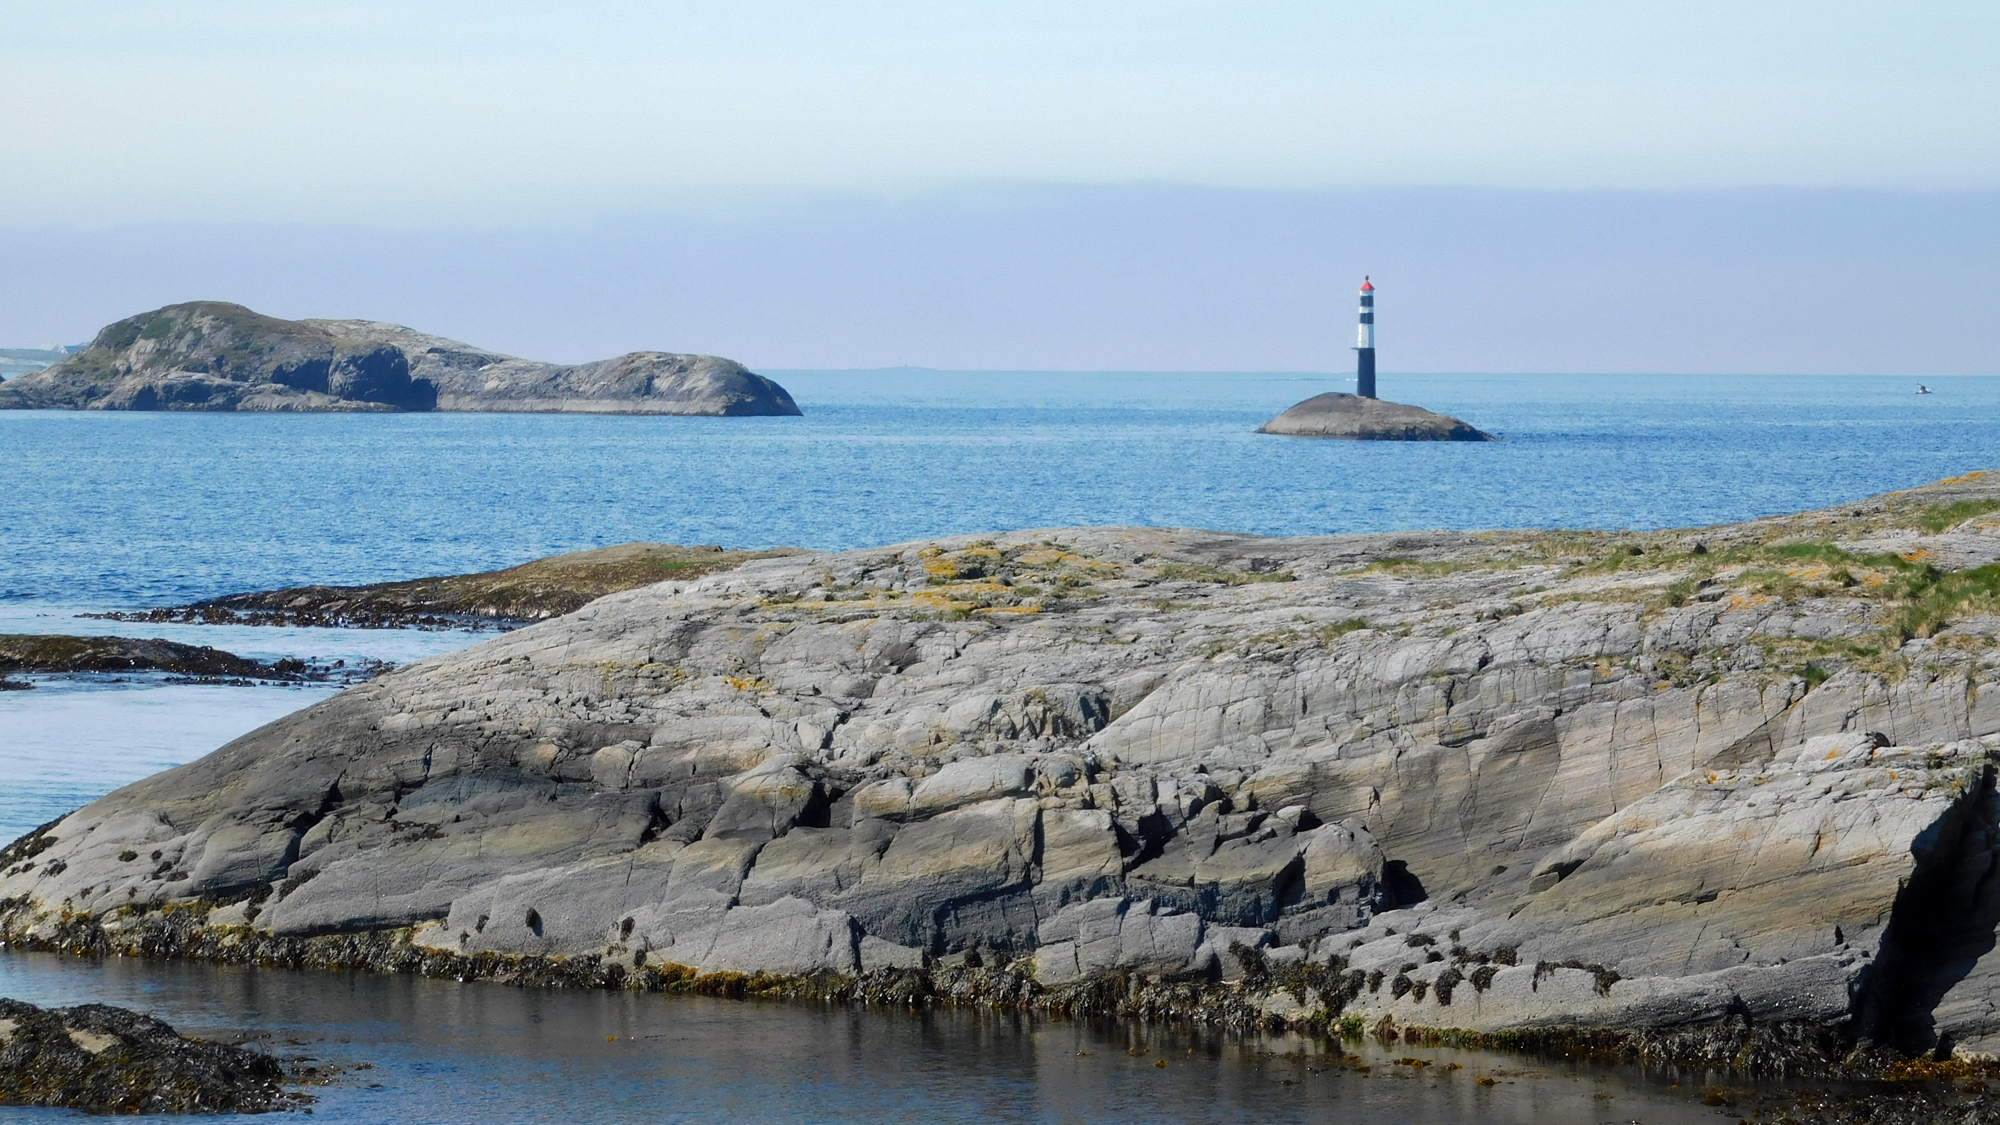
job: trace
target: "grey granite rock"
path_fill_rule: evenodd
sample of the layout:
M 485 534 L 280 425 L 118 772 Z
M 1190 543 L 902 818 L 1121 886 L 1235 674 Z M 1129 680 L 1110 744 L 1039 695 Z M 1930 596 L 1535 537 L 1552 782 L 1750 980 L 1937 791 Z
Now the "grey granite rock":
M 0 408 L 244 411 L 472 411 L 621 413 L 685 415 L 796 415 L 801 412 L 783 387 L 727 359 L 641 351 L 594 363 L 561 366 L 507 356 L 393 325 L 359 320 L 281 320 L 223 302 L 191 302 L 140 314 L 105 327 L 89 347 L 44 369 L 0 383 Z
M 1260 427 L 1258 433 L 1292 436 L 1354 440 L 1429 441 L 1493 441 L 1498 439 L 1460 420 L 1413 406 L 1339 392 L 1330 392 L 1312 397 L 1292 406 Z
M 1697 532 L 1423 534 L 1282 540 L 1142 529 L 1041 531 L 751 561 L 734 570 L 609 595 L 568 615 L 396 671 L 87 806 L 0 853 L 0 930 L 32 938 L 83 914 L 123 926 L 132 909 L 197 900 L 255 903 L 215 921 L 285 935 L 406 928 L 427 949 L 685 964 L 705 971 L 852 972 L 961 961 L 1028 965 L 1046 986 L 1116 973 L 1234 979 L 1248 972 L 1237 950 L 1263 950 L 1265 968 L 1314 964 L 1355 982 L 1348 1013 L 1440 1028 L 1665 1027 L 1733 1014 L 1843 1028 L 1910 1048 L 2000 1052 L 2000 798 L 2000 659 L 1985 571 L 1826 552 L 1879 517 L 1820 513 Z M 2000 482 L 1978 475 L 1886 502 L 1887 518 L 2000 498 Z

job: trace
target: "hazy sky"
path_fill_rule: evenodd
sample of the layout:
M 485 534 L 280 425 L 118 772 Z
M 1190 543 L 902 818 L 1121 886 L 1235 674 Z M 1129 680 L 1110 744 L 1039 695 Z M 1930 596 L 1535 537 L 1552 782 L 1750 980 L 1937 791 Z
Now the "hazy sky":
M 1364 269 L 1389 282 L 1402 311 L 1400 369 L 2000 371 L 1989 322 L 2000 290 L 2000 3 L 1883 2 L 1087 3 L 23 3 L 0 0 L 0 341 L 72 338 L 139 306 L 198 296 L 232 298 L 290 315 L 374 315 L 552 356 L 583 357 L 638 346 L 716 349 L 765 366 L 925 362 L 957 366 L 1342 366 L 1322 323 Z M 1598 320 L 1553 337 L 1516 330 L 1528 306 L 1507 277 L 1549 279 Z M 1691 286 L 1723 267 L 1758 283 L 1762 328 L 1703 294 L 1709 342 L 1689 341 Z M 1906 303 L 1927 337 L 1897 346 L 1876 328 L 1884 270 L 1930 269 Z M 1398 339 L 1385 290 L 1384 343 Z

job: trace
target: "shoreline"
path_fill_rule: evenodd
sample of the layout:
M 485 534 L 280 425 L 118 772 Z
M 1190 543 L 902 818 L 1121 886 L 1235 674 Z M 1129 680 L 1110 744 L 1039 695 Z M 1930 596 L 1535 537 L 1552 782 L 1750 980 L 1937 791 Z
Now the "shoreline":
M 1234 1031 L 1292 1032 L 1335 1042 L 1372 1039 L 1381 1044 L 1478 1050 L 1541 1059 L 1588 1059 L 1634 1066 L 1695 1068 L 1743 1079 L 1926 1082 L 1941 1079 L 2000 1079 L 2000 1058 L 1916 1058 L 1854 1038 L 1848 1028 L 1815 1022 L 1758 1022 L 1739 1015 L 1671 1027 L 1593 1027 L 1565 1024 L 1495 1031 L 1371 1020 L 1344 1010 L 1363 985 L 1342 961 L 1266 967 L 1258 950 L 1232 950 L 1245 972 L 1234 982 L 1114 971 L 1051 987 L 1036 981 L 1032 956 L 997 966 L 944 963 L 852 973 L 707 972 L 668 961 L 633 966 L 593 955 L 568 957 L 492 953 L 460 954 L 414 942 L 416 927 L 299 937 L 278 937 L 243 923 L 205 924 L 212 914 L 244 903 L 175 905 L 114 919 L 111 927 L 86 914 L 23 927 L 17 903 L 0 902 L 0 958 L 13 950 L 94 961 L 113 956 L 304 972 L 360 971 L 529 988 L 586 989 L 892 1008 L 981 1007 L 1067 1020 L 1168 1021 Z

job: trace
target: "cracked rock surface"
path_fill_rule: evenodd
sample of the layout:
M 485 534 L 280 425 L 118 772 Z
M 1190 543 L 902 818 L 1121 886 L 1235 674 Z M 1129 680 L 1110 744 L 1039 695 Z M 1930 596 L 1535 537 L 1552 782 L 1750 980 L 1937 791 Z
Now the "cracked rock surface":
M 1247 969 L 1318 961 L 1347 980 L 1347 1013 L 1436 1028 L 1663 1027 L 1728 1017 L 1841 1026 L 1908 1050 L 2000 1051 L 2000 878 L 1993 762 L 2000 753 L 2000 583 L 1985 548 L 2000 541 L 2000 476 L 1972 475 L 1839 508 L 1717 528 L 1646 533 L 1420 533 L 1281 540 L 1155 529 L 1049 530 L 753 560 L 730 571 L 608 595 L 574 613 L 395 671 L 98 801 L 0 852 L 6 930 L 29 937 L 69 913 L 116 929 L 164 903 L 207 903 L 207 926 L 299 935 L 398 929 L 429 949 L 683 964 L 706 972 L 857 973 L 941 963 L 1020 964 L 1049 986 L 1118 973 L 1231 980 Z

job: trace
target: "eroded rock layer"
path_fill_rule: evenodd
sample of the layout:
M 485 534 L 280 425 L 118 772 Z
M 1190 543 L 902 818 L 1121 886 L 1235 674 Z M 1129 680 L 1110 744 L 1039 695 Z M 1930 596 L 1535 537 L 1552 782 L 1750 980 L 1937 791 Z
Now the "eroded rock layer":
M 101 944 L 184 902 L 179 939 L 280 943 L 393 932 L 412 956 L 557 958 L 650 971 L 864 974 L 973 964 L 1009 967 L 1027 989 L 1066 989 L 1130 973 L 1161 980 L 1309 980 L 1259 994 L 1264 1013 L 1493 1031 L 1562 1027 L 1814 1026 L 1915 1050 L 2000 1047 L 1995 755 L 2000 753 L 2000 477 L 1978 474 L 1833 510 L 1721 528 L 1644 534 L 1436 533 L 1280 540 L 1134 528 L 1048 531 L 749 561 L 735 570 L 609 595 L 572 614 L 394 672 L 98 801 L 0 853 L 0 894 L 14 939 L 55 941 L 87 918 Z

